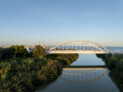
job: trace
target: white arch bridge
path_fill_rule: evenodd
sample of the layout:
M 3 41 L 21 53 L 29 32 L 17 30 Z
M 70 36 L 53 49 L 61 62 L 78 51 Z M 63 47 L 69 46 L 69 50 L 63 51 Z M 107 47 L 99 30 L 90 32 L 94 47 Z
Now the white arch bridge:
M 82 41 L 74 41 L 68 42 L 61 44 L 58 45 L 49 49 L 48 51 L 47 49 L 47 53 L 52 54 L 75 54 L 79 53 L 86 54 L 100 54 L 109 53 L 109 50 L 107 49 L 103 46 L 99 44 L 94 42 L 81 40 Z

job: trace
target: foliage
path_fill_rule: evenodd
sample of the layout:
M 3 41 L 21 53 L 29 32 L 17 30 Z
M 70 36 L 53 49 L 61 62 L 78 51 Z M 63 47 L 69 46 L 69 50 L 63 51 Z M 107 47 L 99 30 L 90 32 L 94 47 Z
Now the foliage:
M 75 61 L 77 58 L 78 60 L 79 55 L 77 54 L 50 54 L 52 55 L 47 55 L 47 58 L 50 58 L 59 60 L 59 62 L 63 65 L 68 65 Z
M 46 57 L 46 50 L 42 47 L 40 45 L 36 45 L 34 49 L 33 49 L 31 53 L 27 53 L 27 52 L 24 46 L 20 45 L 13 45 L 9 48 L 0 48 L 0 61 L 1 59 L 0 68 L 0 91 L 9 92 L 25 92 L 34 90 L 37 86 L 46 84 L 56 79 L 60 75 L 62 71 L 62 67 L 65 65 L 69 65 L 70 64 L 78 58 L 78 56 L 79 55 L 75 54 L 70 55 L 72 54 L 61 55 L 63 54 L 55 55 L 47 55 Z
M 115 54 L 113 55 L 109 54 L 105 54 L 103 55 L 96 55 L 99 57 L 103 59 L 106 64 L 106 65 L 110 71 L 110 73 L 109 74 L 112 79 L 117 86 L 119 87 L 120 91 L 121 92 L 123 92 L 123 54 Z
M 0 60 L 3 60 L 12 58 L 13 54 L 13 52 L 11 48 L 0 48 Z
M 40 45 L 36 45 L 32 51 L 32 56 L 36 58 L 42 58 L 46 56 L 46 50 L 42 47 Z
M 66 59 L 67 61 L 64 60 L 65 63 L 67 65 L 69 61 L 70 62 L 72 63 L 74 60 L 78 58 L 78 55 L 48 55 L 45 60 L 43 57 L 42 59 L 38 58 L 22 58 L 10 59 L 9 62 L 4 62 L 0 63 L 0 89 L 1 91 L 10 92 L 28 92 L 32 91 L 38 87 L 40 85 L 48 84 L 49 83 L 53 81 L 58 78 L 59 74 L 60 75 L 62 71 L 63 62 L 62 64 L 62 58 Z
M 14 92 L 23 91 L 21 92 L 25 91 L 30 90 L 30 91 L 34 89 L 37 85 L 40 85 L 48 83 L 53 80 L 56 79 L 61 72 L 61 66 L 58 61 L 52 62 L 54 61 L 43 61 L 40 59 L 37 60 L 32 58 L 28 58 L 26 59 L 22 59 L 9 62 L 1 63 L 0 66 L 0 89 L 3 91 L 16 91 Z
M 18 57 L 25 57 L 27 53 L 27 52 L 24 46 L 22 45 L 13 45 L 10 47 L 12 50 L 15 58 Z
M 40 45 L 36 45 L 32 51 L 31 53 L 28 53 L 24 46 L 22 45 L 12 45 L 11 47 L 7 48 L 0 48 L 0 60 L 13 59 L 11 58 L 17 59 L 15 58 L 20 58 L 21 57 L 22 58 L 27 57 L 42 58 L 46 56 L 46 50 L 42 47 Z

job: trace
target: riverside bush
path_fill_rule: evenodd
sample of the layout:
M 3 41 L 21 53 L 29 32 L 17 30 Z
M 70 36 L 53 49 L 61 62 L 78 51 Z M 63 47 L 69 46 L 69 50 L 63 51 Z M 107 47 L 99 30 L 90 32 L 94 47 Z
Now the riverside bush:
M 0 48 L 0 61 L 0 91 L 9 92 L 28 92 L 32 91 L 38 87 L 40 85 L 48 84 L 49 83 L 53 81 L 58 78 L 58 77 L 61 73 L 62 72 L 62 68 L 64 65 L 68 65 L 75 61 L 78 57 L 78 54 L 70 54 L 62 55 L 64 54 L 54 55 L 46 55 L 46 50 L 42 47 L 39 45 L 37 45 L 33 48 L 31 53 L 27 53 L 27 52 L 24 46 L 20 45 L 14 45 L 16 46 L 12 46 L 9 48 Z
M 0 48 L 0 60 L 2 60 L 9 59 L 13 57 L 13 53 L 12 49 L 8 48 Z
M 58 61 L 56 62 L 45 63 L 47 62 L 45 61 L 41 61 L 40 58 L 38 62 L 34 60 L 36 59 L 27 58 L 29 59 L 24 59 L 20 61 L 15 61 L 7 62 L 0 64 L 0 76 L 1 74 L 0 81 L 0 89 L 4 91 L 17 91 L 21 90 L 22 91 L 29 90 L 33 90 L 35 87 L 35 85 L 44 84 L 49 82 L 57 77 L 62 69 L 61 68 L 61 67 Z M 34 81 L 38 81 L 37 83 Z M 30 62 L 31 59 L 31 64 Z M 4 84 L 6 85 L 3 85 Z
M 123 92 L 123 54 L 115 54 L 113 55 L 109 54 L 105 54 L 103 55 L 96 55 L 99 57 L 103 59 L 106 65 L 110 71 L 109 75 L 110 75 L 111 78 L 118 87 L 120 90 L 120 92 Z
M 10 59 L 9 62 L 4 62 L 0 63 L 0 89 L 1 91 L 10 92 L 26 92 L 35 90 L 40 84 L 40 86 L 46 84 L 47 84 L 53 81 L 58 78 L 62 71 L 62 67 L 63 65 L 61 57 L 65 59 L 64 62 L 73 62 L 74 59 L 75 61 L 78 57 L 78 55 L 61 55 L 57 55 L 55 56 L 47 56 L 47 58 L 46 59 L 34 58 L 24 58 Z M 68 59 L 66 58 L 69 57 Z M 68 61 L 66 61 L 67 59 Z M 65 63 L 67 64 L 69 63 Z

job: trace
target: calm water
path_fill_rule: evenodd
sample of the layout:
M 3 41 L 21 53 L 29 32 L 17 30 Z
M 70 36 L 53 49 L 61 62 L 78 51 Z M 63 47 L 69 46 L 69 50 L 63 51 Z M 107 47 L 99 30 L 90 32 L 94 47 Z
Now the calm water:
M 105 64 L 101 59 L 96 57 L 96 55 L 92 54 L 86 54 L 84 55 L 80 54 L 78 60 L 71 64 L 70 66 L 75 66 L 72 68 L 63 68 L 63 72 L 62 73 L 57 80 L 49 84 L 42 87 L 40 87 L 35 91 L 38 92 L 119 92 L 118 88 L 117 87 L 112 81 L 108 74 L 109 72 L 106 67 L 97 67 L 100 66 L 105 66 Z M 87 66 L 98 66 L 96 67 L 85 67 Z M 78 65 L 79 67 L 79 68 L 77 67 Z
M 105 47 L 112 53 L 123 53 L 123 47 Z

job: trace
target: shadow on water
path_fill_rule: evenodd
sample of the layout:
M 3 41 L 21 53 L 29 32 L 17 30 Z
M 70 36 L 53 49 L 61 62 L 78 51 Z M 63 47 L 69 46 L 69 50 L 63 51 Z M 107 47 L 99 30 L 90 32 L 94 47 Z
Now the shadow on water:
M 37 88 L 36 92 L 39 92 L 41 89 L 43 91 L 44 90 L 50 85 L 51 85 L 57 81 L 57 79 L 53 81 L 48 84 L 40 86 Z

